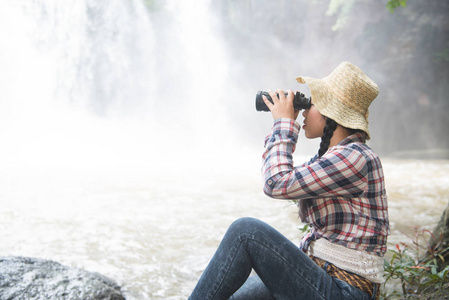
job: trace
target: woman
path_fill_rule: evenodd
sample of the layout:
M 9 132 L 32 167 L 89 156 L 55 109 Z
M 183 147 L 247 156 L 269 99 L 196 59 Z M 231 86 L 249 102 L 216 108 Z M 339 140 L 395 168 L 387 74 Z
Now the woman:
M 386 251 L 386 242 L 389 231 L 387 204 L 382 167 L 379 158 L 364 142 L 370 138 L 368 127 L 368 107 L 378 94 L 378 86 L 357 67 L 348 62 L 343 62 L 330 75 L 322 79 L 298 77 L 297 82 L 309 84 L 313 106 L 303 112 L 305 137 L 310 138 L 322 137 L 318 154 L 307 163 L 294 168 L 292 158 L 301 126 L 295 121 L 299 112 L 294 110 L 292 90 L 285 96 L 282 90 L 278 90 L 279 98 L 271 91 L 272 103 L 263 97 L 275 120 L 271 133 L 265 141 L 264 163 L 262 170 L 265 180 L 264 191 L 268 196 L 278 199 L 292 199 L 298 204 L 301 220 L 311 226 L 311 232 L 305 235 L 298 247 L 274 229 L 261 221 L 250 218 L 239 219 L 230 226 L 214 256 L 203 274 L 189 299 L 325 299 L 374 299 L 378 296 L 379 284 L 383 282 L 383 256 Z M 247 279 L 253 269 L 258 274 Z

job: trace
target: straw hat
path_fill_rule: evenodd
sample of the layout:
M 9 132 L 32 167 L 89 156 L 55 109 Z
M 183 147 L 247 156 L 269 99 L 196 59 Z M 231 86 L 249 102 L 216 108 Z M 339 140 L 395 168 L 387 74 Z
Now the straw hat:
M 307 83 L 310 89 L 313 103 L 321 114 L 332 119 L 344 127 L 354 129 L 361 129 L 367 133 L 367 139 L 370 138 L 368 126 L 368 108 L 373 100 L 377 97 L 379 90 L 377 84 L 371 79 L 358 67 L 348 62 L 343 62 L 328 76 L 322 79 L 318 79 L 307 77 L 297 77 L 296 80 L 300 83 Z

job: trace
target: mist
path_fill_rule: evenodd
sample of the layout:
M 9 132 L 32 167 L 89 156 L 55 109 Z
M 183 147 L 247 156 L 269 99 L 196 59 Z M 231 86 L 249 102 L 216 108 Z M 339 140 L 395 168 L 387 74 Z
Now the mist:
M 277 88 L 297 90 L 309 94 L 307 86 L 296 84 L 295 76 L 303 75 L 322 78 L 327 75 L 342 61 L 348 60 L 359 66 L 380 85 L 380 93 L 370 109 L 371 146 L 383 155 L 417 151 L 425 158 L 433 151 L 445 156 L 448 145 L 447 89 L 448 57 L 437 54 L 447 52 L 448 22 L 446 4 L 437 0 L 424 4 L 411 0 L 406 7 L 390 13 L 382 2 L 294 1 L 197 1 L 153 1 L 112 1 L 106 5 L 95 1 L 73 1 L 63 5 L 54 1 L 43 1 L 30 4 L 23 1 L 2 3 L 1 30 L 2 50 L 0 58 L 2 86 L 0 97 L 1 115 L 2 158 L 10 165 L 91 165 L 106 166 L 111 164 L 153 165 L 155 156 L 174 163 L 176 157 L 183 156 L 175 165 L 190 157 L 213 163 L 215 158 L 225 159 L 234 151 L 233 157 L 241 157 L 245 150 L 260 152 L 263 140 L 271 126 L 271 114 L 254 111 L 254 98 L 257 91 Z M 297 150 L 300 155 L 312 156 L 317 148 L 317 141 L 309 141 L 301 136 L 303 146 Z
M 449 120 L 447 114 L 449 103 L 447 99 L 448 65 L 449 7 L 445 1 L 408 1 L 405 8 L 399 7 L 393 14 L 386 9 L 386 1 L 289 1 L 263 2 L 247 1 L 237 4 L 226 1 L 213 1 L 219 19 L 223 20 L 222 29 L 235 64 L 232 78 L 238 78 L 234 87 L 246 85 L 248 90 L 285 88 L 307 90 L 305 86 L 298 85 L 294 79 L 299 75 L 321 78 L 328 75 L 341 61 L 350 61 L 359 66 L 379 84 L 380 94 L 370 108 L 370 129 L 373 139 L 368 143 L 383 156 L 425 158 L 447 158 Z M 248 122 L 258 122 L 256 114 Z M 250 97 L 249 91 L 244 97 Z
M 0 103 L 1 110 L 2 166 L 13 168 L 37 167 L 41 169 L 62 168 L 74 169 L 85 168 L 140 168 L 167 169 L 192 162 L 200 168 L 208 160 L 208 155 L 221 156 L 220 144 L 227 144 L 226 137 L 229 133 L 227 116 L 222 106 L 226 89 L 227 59 L 219 37 L 211 32 L 206 2 L 194 7 L 176 1 L 164 2 L 164 8 L 152 16 L 141 1 L 113 1 L 103 4 L 93 1 L 74 1 L 62 4 L 54 1 L 34 2 L 17 1 L 2 3 L 1 38 L 4 43 L 0 58 L 3 82 Z

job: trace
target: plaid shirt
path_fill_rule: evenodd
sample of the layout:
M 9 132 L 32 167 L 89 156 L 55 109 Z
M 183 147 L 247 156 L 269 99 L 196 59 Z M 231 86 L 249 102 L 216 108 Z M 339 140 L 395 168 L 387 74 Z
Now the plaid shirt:
M 386 251 L 386 244 L 389 227 L 386 193 L 384 183 L 384 177 L 381 163 L 377 155 L 364 143 L 360 134 L 354 134 L 343 140 L 336 146 L 332 147 L 319 159 L 317 155 L 307 163 L 297 167 L 293 166 L 292 154 L 295 149 L 300 128 L 298 123 L 290 119 L 277 119 L 274 124 L 271 135 L 266 138 L 262 172 L 265 180 L 264 191 L 269 197 L 280 199 L 292 199 L 299 205 L 304 222 L 309 223 L 312 229 L 311 234 L 314 238 L 323 237 L 331 241 L 352 249 L 368 251 L 383 256 Z

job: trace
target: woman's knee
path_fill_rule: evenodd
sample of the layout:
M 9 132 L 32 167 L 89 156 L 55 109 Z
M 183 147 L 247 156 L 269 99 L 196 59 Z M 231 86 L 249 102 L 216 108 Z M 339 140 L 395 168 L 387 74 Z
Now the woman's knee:
M 267 227 L 267 224 L 260 220 L 254 218 L 248 217 L 245 217 L 238 219 L 231 224 L 228 230 L 228 233 L 238 233 L 239 235 L 246 234 L 251 235 L 251 236 L 258 232 L 263 231 L 263 227 Z

